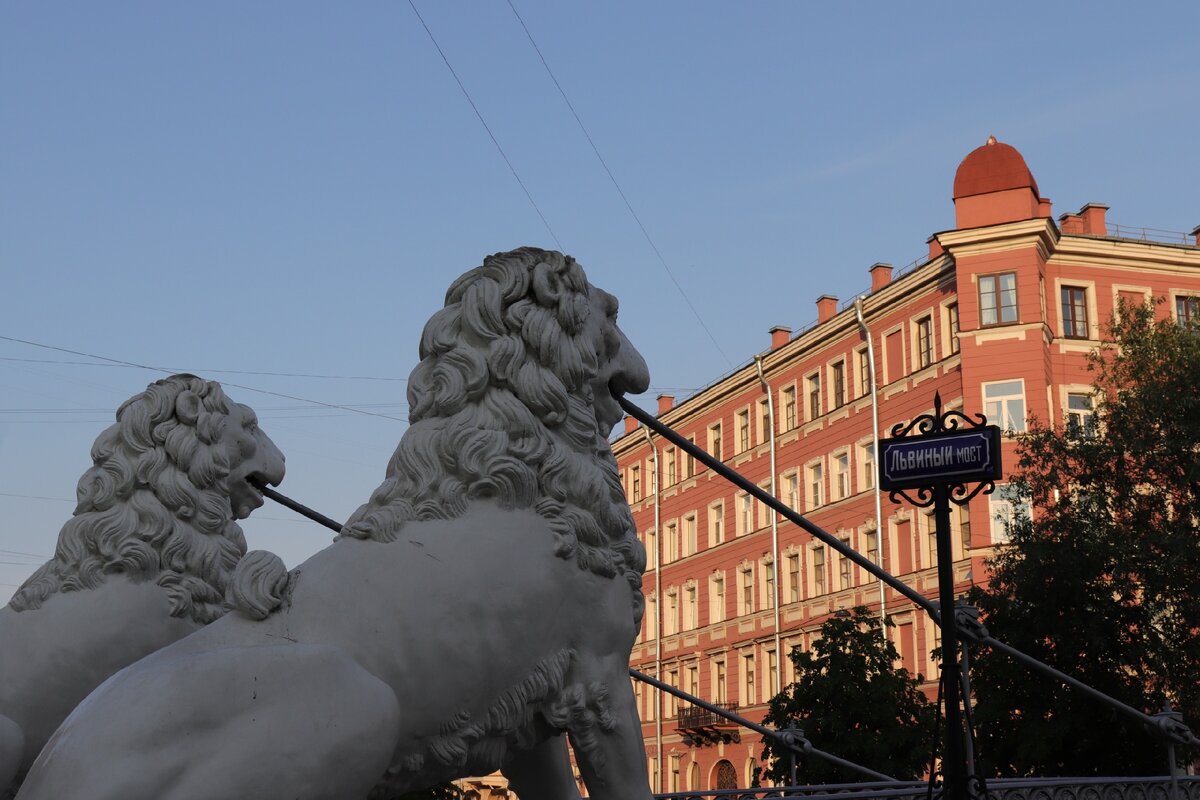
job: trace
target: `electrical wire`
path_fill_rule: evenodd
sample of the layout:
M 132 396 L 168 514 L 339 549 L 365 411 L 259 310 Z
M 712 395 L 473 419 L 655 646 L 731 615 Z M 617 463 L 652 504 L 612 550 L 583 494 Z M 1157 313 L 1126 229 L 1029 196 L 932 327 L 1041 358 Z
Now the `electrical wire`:
M 197 374 L 238 374 L 260 376 L 347 380 L 400 382 L 408 382 L 407 378 L 376 376 L 316 374 L 220 369 L 207 369 L 203 370 L 192 370 Z M 44 359 L 34 359 L 11 357 L 0 357 L 0 361 L 81 366 L 140 368 L 127 364 L 99 364 L 91 362 Z M 180 372 L 185 370 L 173 369 L 172 372 Z
M 377 417 L 407 423 L 405 419 L 389 415 L 365 410 L 351 406 L 335 404 L 234 383 L 223 383 L 224 386 L 328 408 L 348 411 L 358 414 Z M 167 374 L 174 374 L 173 370 L 141 364 L 134 362 L 97 355 L 67 348 L 59 347 L 8 336 L 0 335 L 0 340 L 12 342 L 110 363 L 124 365 Z
M 548 221 L 534 200 L 526 185 L 503 149 L 464 85 L 417 8 L 413 0 L 409 0 L 409 4 L 433 44 L 493 143 L 541 220 L 560 251 L 564 250 Z
M 735 365 L 723 350 L 674 274 L 606 162 L 554 73 L 518 11 L 511 0 L 505 0 L 516 17 L 544 67 L 611 182 L 668 276 L 718 352 L 731 368 Z

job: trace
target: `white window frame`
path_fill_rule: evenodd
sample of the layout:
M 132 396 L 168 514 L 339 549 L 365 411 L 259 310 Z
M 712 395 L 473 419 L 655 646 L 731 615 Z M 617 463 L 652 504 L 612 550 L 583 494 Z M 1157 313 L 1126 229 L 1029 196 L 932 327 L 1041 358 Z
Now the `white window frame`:
M 984 406 L 984 412 L 990 424 L 997 425 L 1006 433 L 1023 433 L 1027 427 L 1027 408 L 1024 378 L 1012 378 L 1005 380 L 982 383 L 981 390 Z M 1020 391 L 1014 394 L 1011 389 L 1019 384 Z M 1019 421 L 1016 411 L 1019 406 Z

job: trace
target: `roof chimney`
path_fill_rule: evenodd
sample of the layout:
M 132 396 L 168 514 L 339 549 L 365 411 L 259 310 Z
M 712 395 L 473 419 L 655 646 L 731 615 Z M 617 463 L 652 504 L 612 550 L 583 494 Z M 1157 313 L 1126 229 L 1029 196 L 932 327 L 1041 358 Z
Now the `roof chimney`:
M 657 396 L 658 406 L 658 415 L 661 415 L 671 410 L 674 405 L 674 395 L 670 394 L 660 394 Z
M 869 268 L 871 276 L 871 291 L 874 292 L 879 290 L 888 285 L 892 279 L 893 269 L 892 265 L 884 262 L 878 262 Z
M 1103 236 L 1107 234 L 1106 217 L 1107 205 L 1096 203 L 1087 203 L 1081 209 L 1079 214 L 1083 222 L 1083 232 L 1090 235 Z
M 822 323 L 827 321 L 837 314 L 837 310 L 838 300 L 836 296 L 830 295 L 822 295 L 817 299 L 816 303 L 818 311 L 818 322 Z
M 638 428 L 639 424 L 638 420 L 632 416 L 626 415 L 624 418 L 624 434 L 629 434 L 634 432 Z
M 1196 246 L 1200 246 L 1200 224 L 1191 230 L 1191 234 L 1194 238 Z
M 944 253 L 944 248 L 941 244 L 936 234 L 932 234 L 927 240 L 928 250 L 928 259 L 932 260 L 938 257 Z
M 771 350 L 778 349 L 790 341 L 792 331 L 791 328 L 784 326 L 774 326 L 769 331 L 771 338 Z

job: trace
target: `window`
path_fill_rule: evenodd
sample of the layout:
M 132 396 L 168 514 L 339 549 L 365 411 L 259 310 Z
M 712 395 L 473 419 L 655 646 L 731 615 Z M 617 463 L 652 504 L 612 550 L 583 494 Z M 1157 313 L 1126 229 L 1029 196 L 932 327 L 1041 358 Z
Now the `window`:
M 922 369 L 931 365 L 934 360 L 933 329 L 932 317 L 927 315 L 917 320 L 916 325 L 917 353 L 918 369 Z
M 677 457 L 677 450 L 673 447 L 669 447 L 664 450 L 664 463 L 665 485 L 671 486 L 678 482 Z
M 811 510 L 824 504 L 824 493 L 823 470 L 821 463 L 817 463 L 808 466 L 806 470 L 807 474 L 807 493 L 808 506 Z
M 758 440 L 760 444 L 768 443 L 772 437 L 771 412 L 769 403 L 765 400 L 760 400 L 758 403 Z
M 689 452 L 684 461 L 684 478 L 689 479 L 695 476 L 696 472 L 695 466 L 696 464 L 695 459 Z M 696 444 L 694 435 L 688 438 L 688 442 L 694 446 Z
M 656 531 L 652 529 L 646 533 L 647 568 L 653 568 L 657 567 L 658 559 L 658 544 Z
M 652 639 L 657 638 L 658 634 L 658 608 L 657 597 L 652 594 L 647 596 L 646 603 L 647 603 L 645 617 L 647 621 L 646 625 L 647 629 L 647 638 Z
M 832 399 L 834 408 L 838 408 L 845 404 L 846 400 L 845 377 L 845 360 L 839 360 L 831 366 L 833 397 Z
M 838 567 L 839 569 L 839 589 L 847 589 L 851 587 L 852 583 L 852 572 L 853 562 L 843 553 L 839 555 Z M 849 548 L 850 544 L 849 537 L 838 539 L 845 547 Z
M 959 509 L 957 515 L 960 538 L 963 550 L 969 550 L 972 546 L 971 531 L 970 512 L 968 507 L 964 505 L 962 506 L 955 506 Z
M 867 559 L 878 566 L 882 566 L 879 557 L 878 538 L 873 530 L 866 535 L 867 545 Z
M 1022 379 L 1015 380 L 984 384 L 983 391 L 985 406 L 985 414 L 991 424 L 997 425 L 1003 430 L 1009 432 L 1025 432 L 1025 405 Z
M 1063 334 L 1066 338 L 1088 339 L 1088 323 L 1086 289 L 1081 287 L 1063 286 L 1061 290 Z
M 799 474 L 794 471 L 784 476 L 783 481 L 784 487 L 784 500 L 787 506 L 793 510 L 800 511 L 800 481 Z
M 850 457 L 848 452 L 843 452 L 833 456 L 834 466 L 834 484 L 835 500 L 845 499 L 850 493 Z
M 797 420 L 796 389 L 793 385 L 781 390 L 783 423 L 783 430 L 790 430 L 797 427 Z
M 752 566 L 748 565 L 739 571 L 739 615 L 743 615 L 748 614 L 754 611 L 753 586 L 753 573 Z
M 754 530 L 753 511 L 753 498 L 748 494 L 739 494 L 737 500 L 738 515 L 737 518 L 737 535 L 744 535 Z
M 992 537 L 994 542 L 1001 543 L 1008 541 L 1009 536 L 1008 531 L 1009 527 L 1021 519 L 1029 519 L 1029 505 L 1012 484 L 997 485 L 995 492 L 989 496 L 989 512 L 992 519 Z
M 678 536 L 677 523 L 673 522 L 668 522 L 664 527 L 664 551 L 663 560 L 665 565 L 675 561 L 679 558 L 678 549 Z
M 725 619 L 725 580 L 723 571 L 716 571 L 709 578 L 709 624 L 721 622 Z
M 676 589 L 672 586 L 667 592 L 667 603 L 664 615 L 664 635 L 669 636 L 678 632 L 679 614 L 679 597 Z M 677 685 L 676 682 L 671 685 Z
M 1180 326 L 1187 327 L 1195 326 L 1200 320 L 1200 297 L 1183 295 L 1175 297 L 1175 307 L 1177 320 Z
M 669 765 L 669 773 L 668 792 L 678 792 L 682 789 L 680 778 L 680 768 L 681 754 L 674 754 L 670 756 Z
M 874 441 L 859 445 L 858 451 L 859 474 L 859 491 L 873 489 L 875 485 L 875 476 L 876 470 Z
M 724 660 L 718 660 L 714 662 L 713 669 L 714 696 L 715 702 L 720 703 L 726 702 L 726 666 Z
M 800 580 L 800 557 L 798 553 L 793 553 L 786 556 L 785 561 L 787 573 L 788 589 L 787 602 L 797 602 L 801 599 Z
M 698 697 L 700 691 L 698 674 L 700 669 L 695 665 L 690 665 L 686 667 L 685 676 L 684 690 L 690 694 Z
M 665 717 L 672 718 L 676 716 L 678 707 L 678 700 L 674 695 L 664 692 L 667 705 Z M 667 672 L 667 677 L 666 682 L 673 687 L 678 687 L 679 683 L 679 674 L 677 669 L 672 669 Z
M 951 303 L 946 307 L 947 321 L 947 329 L 949 340 L 949 352 L 953 354 L 960 352 L 959 331 L 959 312 L 957 303 Z
M 807 410 L 809 420 L 815 419 L 821 416 L 821 382 L 819 373 L 814 373 L 806 378 L 806 390 L 808 402 Z
M 751 445 L 750 413 L 749 409 L 744 409 L 736 413 L 736 427 L 737 431 L 736 450 L 735 452 L 739 453 L 744 452 L 750 449 Z
M 683 630 L 694 630 L 698 625 L 698 612 L 697 587 L 693 584 L 684 588 L 683 621 Z
M 723 515 L 723 503 L 717 502 L 710 506 L 708 510 L 709 540 L 709 547 L 721 544 L 724 540 Z
M 778 685 L 779 677 L 779 672 L 778 655 L 775 650 L 767 650 L 768 670 L 767 692 L 775 692 Z
M 682 556 L 688 556 L 693 555 L 698 551 L 697 530 L 697 523 L 695 513 L 684 516 L 682 523 Z
M 1016 274 L 1011 272 L 993 275 L 981 276 L 979 282 L 980 324 L 984 326 L 1013 323 L 1017 321 Z
M 932 516 L 928 520 L 929 524 L 926 539 L 927 543 L 927 557 L 926 566 L 930 568 L 936 567 L 938 562 L 937 553 L 937 543 L 936 528 Z
M 763 564 L 764 584 L 764 589 L 766 597 L 765 608 L 774 608 L 775 602 L 775 567 L 773 562 L 767 562 Z
M 754 705 L 758 701 L 756 689 L 755 660 L 753 652 L 748 652 L 743 655 L 742 660 L 742 702 L 746 705 Z
M 722 449 L 722 428 L 721 423 L 716 423 L 708 427 L 708 451 L 715 459 L 719 461 L 723 460 Z
M 640 466 L 635 466 L 630 467 L 630 496 L 631 502 L 637 503 L 641 498 L 641 475 Z
M 812 550 L 812 561 L 814 596 L 822 595 L 826 593 L 825 554 L 825 546 L 822 545 Z
M 858 397 L 866 396 L 871 390 L 872 376 L 870 366 L 870 360 L 868 351 L 864 349 L 857 352 L 859 385 L 858 386 Z
M 1094 438 L 1096 434 L 1092 395 L 1084 393 L 1067 393 L 1067 404 L 1066 423 L 1068 436 L 1075 439 Z

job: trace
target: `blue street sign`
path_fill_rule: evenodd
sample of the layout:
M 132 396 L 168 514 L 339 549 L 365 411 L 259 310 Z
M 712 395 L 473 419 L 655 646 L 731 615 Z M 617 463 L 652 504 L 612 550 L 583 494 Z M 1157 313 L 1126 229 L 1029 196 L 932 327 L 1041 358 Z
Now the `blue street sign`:
M 881 490 L 887 491 L 928 486 L 944 482 L 956 483 L 994 481 L 1001 478 L 1000 448 L 1000 430 L 998 426 L 986 426 L 981 428 L 883 440 L 881 444 L 882 451 L 879 465 Z

